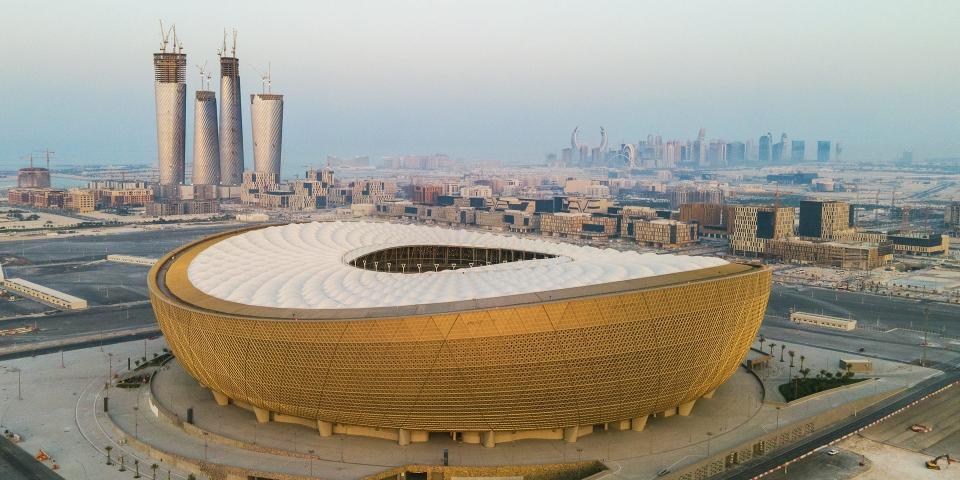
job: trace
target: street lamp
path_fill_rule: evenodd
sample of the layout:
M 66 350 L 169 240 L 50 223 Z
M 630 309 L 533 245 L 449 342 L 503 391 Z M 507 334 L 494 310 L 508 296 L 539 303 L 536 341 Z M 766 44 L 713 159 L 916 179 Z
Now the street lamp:
M 14 367 L 12 370 L 16 372 L 17 374 L 18 400 L 22 400 L 21 387 L 21 369 L 18 367 Z

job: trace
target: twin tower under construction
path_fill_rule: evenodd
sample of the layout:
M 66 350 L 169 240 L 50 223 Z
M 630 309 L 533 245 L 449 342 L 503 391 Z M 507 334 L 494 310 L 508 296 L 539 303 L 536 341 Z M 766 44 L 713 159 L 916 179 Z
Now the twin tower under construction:
M 209 89 L 210 76 L 201 69 L 201 89 L 196 90 L 192 184 L 234 186 L 241 184 L 244 167 L 244 157 L 239 60 L 236 54 L 236 35 L 234 31 L 232 49 L 227 51 L 226 34 L 220 53 L 220 83 L 221 101 L 219 123 L 217 117 L 216 93 Z M 175 27 L 162 32 L 161 49 L 154 56 L 159 183 L 167 187 L 186 184 L 185 139 L 186 117 L 186 55 L 177 37 Z M 267 87 L 270 81 L 269 74 L 264 77 L 265 92 L 251 95 L 251 116 L 255 172 L 280 174 L 283 112 L 283 95 L 271 93 Z

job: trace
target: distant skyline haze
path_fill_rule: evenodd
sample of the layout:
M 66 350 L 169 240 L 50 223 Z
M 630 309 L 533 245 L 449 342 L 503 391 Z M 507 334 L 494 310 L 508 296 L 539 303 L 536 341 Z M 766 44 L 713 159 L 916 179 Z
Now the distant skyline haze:
M 273 92 L 284 94 L 283 170 L 323 164 L 328 156 L 448 153 L 453 158 L 502 160 L 511 163 L 539 163 L 568 144 L 571 130 L 578 125 L 585 143 L 596 144 L 603 125 L 613 146 L 659 134 L 665 139 L 693 139 L 702 126 L 710 137 L 743 142 L 769 132 L 807 142 L 807 158 L 816 139 L 843 143 L 846 160 L 888 160 L 909 149 L 917 159 L 960 156 L 960 43 L 955 32 L 960 3 L 947 1 L 668 2 L 636 1 L 559 2 L 457 1 L 255 2 L 175 0 L 132 4 L 115 0 L 72 2 L 7 0 L 0 24 L 7 45 L 0 52 L 0 87 L 6 96 L 0 107 L 0 168 L 24 165 L 23 156 L 46 147 L 57 152 L 54 165 L 156 163 L 157 157 L 151 57 L 160 48 L 160 20 L 175 25 L 188 59 L 187 130 L 193 131 L 193 91 L 201 88 L 198 64 L 219 75 L 217 54 L 225 29 L 237 29 L 245 127 L 249 124 L 249 94 L 261 91 L 260 74 L 272 64 Z M 247 129 L 244 149 L 252 147 Z

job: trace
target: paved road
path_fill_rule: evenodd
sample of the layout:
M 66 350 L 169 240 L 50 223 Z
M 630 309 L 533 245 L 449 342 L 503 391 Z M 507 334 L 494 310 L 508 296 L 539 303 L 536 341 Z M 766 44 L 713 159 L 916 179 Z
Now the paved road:
M 103 259 L 106 254 L 122 254 L 152 257 L 158 257 L 179 246 L 201 237 L 222 231 L 240 228 L 238 224 L 196 227 L 172 228 L 159 231 L 142 231 L 125 233 L 41 238 L 7 241 L 0 242 L 0 258 L 12 258 L 23 259 L 33 264 L 88 259 Z
M 1 320 L 0 328 L 11 328 L 24 325 L 36 325 L 40 330 L 27 334 L 0 337 L 0 349 L 8 346 L 114 332 L 139 327 L 156 326 L 156 321 L 146 295 L 146 268 L 141 266 L 101 262 L 93 264 L 85 263 L 103 258 L 107 253 L 159 257 L 171 250 L 193 240 L 224 230 L 237 228 L 235 224 L 208 227 L 171 229 L 162 231 L 146 231 L 107 235 L 49 238 L 0 242 L 0 259 L 17 262 L 22 265 L 8 267 L 7 271 L 91 300 L 92 308 L 80 311 L 54 311 L 46 314 Z M 21 300 L 0 305 L 6 315 L 33 314 L 49 309 L 45 307 L 37 309 L 26 308 L 31 301 Z M 108 342 L 126 341 L 131 338 L 119 338 Z
M 960 306 L 942 303 L 868 294 L 858 292 L 836 291 L 829 289 L 783 285 L 774 285 L 766 314 L 787 317 L 791 308 L 801 311 L 853 318 L 864 324 L 875 324 L 879 320 L 881 326 L 889 327 L 905 327 L 922 328 L 924 324 L 923 308 L 929 308 L 929 325 L 931 330 L 946 329 L 946 333 L 960 336 Z
M 839 423 L 825 430 L 818 432 L 794 445 L 772 456 L 763 458 L 757 462 L 749 462 L 737 469 L 733 469 L 716 476 L 717 480 L 750 479 L 755 478 L 805 454 L 864 428 L 903 407 L 949 384 L 960 381 L 960 370 L 955 366 L 943 375 L 928 379 L 920 383 L 913 388 L 895 395 L 889 399 L 863 410 L 856 418 L 843 423 Z M 922 405 L 914 408 L 926 408 Z
M 39 462 L 29 454 L 14 444 L 4 437 L 0 436 L 0 479 L 7 480 L 64 480 L 60 476 L 55 473 L 47 466 Z

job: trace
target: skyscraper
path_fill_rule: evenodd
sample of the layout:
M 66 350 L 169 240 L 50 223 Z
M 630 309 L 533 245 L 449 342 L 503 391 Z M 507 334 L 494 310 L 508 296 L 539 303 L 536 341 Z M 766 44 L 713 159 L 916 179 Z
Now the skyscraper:
M 759 161 L 762 163 L 766 163 L 770 162 L 771 158 L 771 152 L 772 134 L 768 132 L 766 135 L 762 135 L 759 140 Z
M 726 163 L 729 165 L 736 165 L 744 163 L 746 159 L 746 145 L 742 142 L 731 142 L 726 145 Z
M 817 162 L 826 162 L 830 161 L 831 149 L 831 141 L 817 141 Z
M 280 174 L 281 168 L 282 127 L 283 115 L 283 95 L 269 93 L 251 94 L 251 118 L 254 153 L 254 168 L 255 172 Z
M 239 185 L 242 181 L 242 175 L 244 168 L 244 161 L 241 104 L 241 90 L 239 74 L 239 61 L 236 55 L 236 33 L 234 30 L 232 50 L 227 57 L 225 37 L 220 59 L 221 79 L 220 88 L 221 92 L 219 148 L 220 152 L 220 183 L 224 185 Z
M 796 163 L 800 163 L 804 161 L 805 155 L 805 141 L 801 140 L 793 140 L 791 146 L 791 162 Z
M 698 132 L 698 136 L 694 146 L 694 152 L 695 158 L 693 159 L 695 164 L 699 166 L 707 166 L 707 153 L 708 147 L 705 140 L 705 128 L 700 128 Z
M 789 155 L 791 145 L 787 133 L 782 133 L 780 141 L 782 154 L 780 161 L 787 162 Z
M 159 181 L 160 185 L 178 185 L 184 183 L 185 171 L 185 159 L 186 57 L 176 35 L 175 27 L 163 34 L 160 52 L 154 54 L 156 116 L 158 155 Z M 168 51 L 170 45 L 172 31 L 172 51 Z
M 196 92 L 195 107 L 195 120 L 193 158 L 193 172 L 192 183 L 196 185 L 215 185 L 219 183 L 221 173 L 219 144 L 217 126 L 217 112 L 215 92 L 207 90 L 200 90 Z

